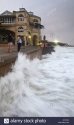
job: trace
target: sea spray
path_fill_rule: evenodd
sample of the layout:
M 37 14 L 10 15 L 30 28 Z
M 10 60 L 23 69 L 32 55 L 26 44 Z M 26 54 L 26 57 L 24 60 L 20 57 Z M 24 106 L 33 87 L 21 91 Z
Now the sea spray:
M 43 114 L 47 115 L 47 113 L 45 113 L 45 109 L 44 108 L 46 103 L 44 103 L 42 99 L 41 99 L 37 93 L 39 92 L 37 91 L 44 91 L 46 87 L 43 87 L 45 86 L 41 84 L 39 80 L 42 79 L 43 76 L 42 75 L 37 69 L 37 65 L 39 62 L 38 58 L 32 61 L 31 61 L 24 56 L 25 55 L 19 54 L 18 58 L 13 68 L 12 72 L 7 75 L 3 78 L 1 78 L 0 83 L 0 116 L 41 116 L 41 115 L 43 111 Z
M 69 48 L 62 48 L 57 47 L 56 50 L 56 52 L 51 55 L 45 55 L 42 60 L 35 59 L 33 60 L 29 60 L 26 56 L 21 53 L 19 53 L 18 57 L 15 63 L 12 67 L 12 72 L 10 72 L 5 76 L 0 78 L 0 116 L 21 116 L 25 117 L 30 116 L 34 117 L 39 116 L 50 116 L 74 116 L 74 77 L 73 79 L 74 69 L 70 66 L 74 66 L 73 59 L 74 61 L 74 50 Z

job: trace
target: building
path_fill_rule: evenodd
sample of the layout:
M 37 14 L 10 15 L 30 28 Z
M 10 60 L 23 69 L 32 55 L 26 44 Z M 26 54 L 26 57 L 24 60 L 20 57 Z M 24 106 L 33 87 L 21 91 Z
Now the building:
M 7 38 L 9 33 L 11 33 L 14 39 L 15 44 L 17 41 L 18 35 L 21 35 L 22 38 L 26 46 L 28 42 L 29 43 L 32 43 L 30 44 L 36 45 L 38 41 L 39 42 L 41 39 L 41 30 L 43 27 L 43 25 L 41 25 L 41 18 L 33 14 L 33 12 L 26 12 L 28 11 L 24 8 L 20 8 L 19 11 L 15 11 L 11 12 L 6 10 L 6 11 L 1 14 L 0 15 L 0 42 L 3 43 L 7 43 Z

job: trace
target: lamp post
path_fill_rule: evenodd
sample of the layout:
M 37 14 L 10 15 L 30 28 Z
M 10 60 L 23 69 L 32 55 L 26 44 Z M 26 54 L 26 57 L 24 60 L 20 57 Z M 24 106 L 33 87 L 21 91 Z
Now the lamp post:
M 31 35 L 28 36 L 28 38 L 31 45 L 32 43 L 31 39 L 32 39 Z
M 28 38 L 31 39 L 31 35 L 29 35 Z

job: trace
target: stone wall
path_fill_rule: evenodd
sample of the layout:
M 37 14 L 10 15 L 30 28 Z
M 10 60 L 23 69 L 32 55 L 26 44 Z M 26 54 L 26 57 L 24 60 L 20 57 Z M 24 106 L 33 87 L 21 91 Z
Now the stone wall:
M 5 75 L 10 71 L 11 71 L 12 63 L 13 65 L 16 60 L 18 54 L 16 53 L 14 54 L 9 56 L 9 54 L 7 57 L 7 55 L 3 58 L 1 59 L 0 57 L 0 76 L 4 76 Z M 42 49 L 40 48 L 34 48 L 36 49 L 25 52 L 22 50 L 23 53 L 28 55 L 27 56 L 27 57 L 32 60 L 32 59 L 36 58 L 41 59 L 42 55 Z

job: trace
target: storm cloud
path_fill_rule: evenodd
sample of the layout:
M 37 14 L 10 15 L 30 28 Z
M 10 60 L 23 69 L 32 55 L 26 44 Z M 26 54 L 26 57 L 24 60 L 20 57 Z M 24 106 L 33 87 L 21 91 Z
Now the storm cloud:
M 56 38 L 62 42 L 67 42 L 71 44 L 74 44 L 74 0 L 0 0 L 0 13 L 6 10 L 13 11 L 13 10 L 17 10 L 21 7 L 25 8 L 28 11 L 33 11 L 34 13 L 35 14 L 41 17 L 42 19 L 42 24 L 43 24 L 45 28 L 42 31 L 42 37 L 45 34 L 48 40 L 52 40 Z

